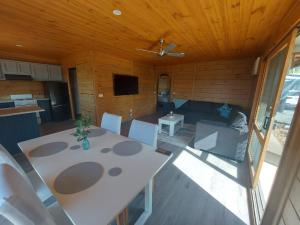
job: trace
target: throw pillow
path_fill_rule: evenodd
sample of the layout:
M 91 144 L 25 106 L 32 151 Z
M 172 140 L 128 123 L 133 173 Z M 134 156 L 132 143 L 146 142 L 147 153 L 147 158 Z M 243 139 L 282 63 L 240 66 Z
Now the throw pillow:
M 247 119 L 246 115 L 245 114 L 241 112 L 237 112 L 236 116 L 235 117 L 231 123 L 230 126 L 233 128 L 238 130 L 242 133 L 246 133 L 248 132 Z
M 228 119 L 230 116 L 232 109 L 228 104 L 225 104 L 223 105 L 217 109 L 218 112 L 221 117 Z

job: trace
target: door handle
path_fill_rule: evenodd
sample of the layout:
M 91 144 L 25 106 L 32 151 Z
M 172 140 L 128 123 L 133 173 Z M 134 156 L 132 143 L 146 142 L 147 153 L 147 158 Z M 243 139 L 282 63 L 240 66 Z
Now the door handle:
M 266 116 L 263 124 L 263 127 L 266 131 L 269 127 L 270 123 L 271 120 L 269 116 L 267 116 L 267 118 Z

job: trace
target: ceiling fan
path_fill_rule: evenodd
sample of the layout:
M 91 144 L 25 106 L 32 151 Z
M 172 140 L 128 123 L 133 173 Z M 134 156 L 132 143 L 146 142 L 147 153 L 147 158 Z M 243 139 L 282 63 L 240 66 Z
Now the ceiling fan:
M 164 39 L 160 39 L 160 50 L 158 51 L 154 51 L 143 49 L 136 48 L 137 51 L 142 51 L 156 54 L 161 57 L 167 55 L 167 56 L 176 57 L 184 57 L 185 53 L 181 52 L 171 52 L 176 46 L 176 44 L 172 43 L 168 44 L 164 49 L 163 46 L 165 42 Z

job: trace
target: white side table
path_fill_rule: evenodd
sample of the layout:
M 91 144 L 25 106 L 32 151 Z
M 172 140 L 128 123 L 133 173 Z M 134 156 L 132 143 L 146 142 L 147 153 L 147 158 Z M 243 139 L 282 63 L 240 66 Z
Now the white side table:
M 169 115 L 167 115 L 163 117 L 159 118 L 159 133 L 162 133 L 163 131 L 163 125 L 165 125 L 169 126 L 168 132 L 169 136 L 174 136 L 174 135 L 178 129 L 179 130 L 182 126 L 183 128 L 184 120 L 184 115 L 177 114 L 173 114 L 173 116 L 172 116 L 168 114 Z

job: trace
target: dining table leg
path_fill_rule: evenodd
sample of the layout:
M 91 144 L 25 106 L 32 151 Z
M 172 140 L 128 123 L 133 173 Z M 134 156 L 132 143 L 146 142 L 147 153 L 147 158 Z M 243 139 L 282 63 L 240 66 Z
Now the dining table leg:
M 151 178 L 145 188 L 145 202 L 144 211 L 135 223 L 134 225 L 141 225 L 145 224 L 145 223 L 152 213 L 152 202 L 153 184 L 153 178 Z
M 117 217 L 116 220 L 116 224 L 119 225 L 128 225 L 128 208 L 124 209 Z

